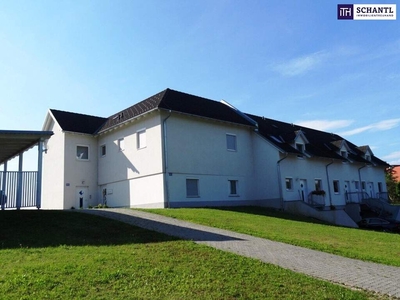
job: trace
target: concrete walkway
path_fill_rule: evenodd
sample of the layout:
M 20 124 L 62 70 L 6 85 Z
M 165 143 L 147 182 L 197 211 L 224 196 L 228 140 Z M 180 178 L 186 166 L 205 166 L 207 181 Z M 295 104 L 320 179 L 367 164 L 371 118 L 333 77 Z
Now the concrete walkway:
M 353 287 L 367 290 L 400 298 L 400 268 L 352 259 L 282 243 L 225 230 L 205 226 L 145 212 L 127 209 L 92 209 L 88 210 L 78 210 L 85 213 L 101 216 L 117 220 L 133 225 L 184 239 L 188 239 L 200 244 L 204 244 L 215 248 L 245 256 L 258 259 L 264 262 L 274 264 L 293 271 L 306 274 L 317 278 Z

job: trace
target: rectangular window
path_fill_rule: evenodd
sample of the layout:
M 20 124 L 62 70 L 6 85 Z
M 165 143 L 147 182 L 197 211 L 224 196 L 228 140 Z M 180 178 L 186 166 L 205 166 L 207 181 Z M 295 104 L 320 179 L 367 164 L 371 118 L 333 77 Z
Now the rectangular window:
M 285 178 L 285 182 L 286 190 L 289 191 L 293 190 L 293 179 L 291 178 Z
M 340 189 L 339 188 L 339 180 L 333 180 L 333 189 L 335 194 L 339 194 Z
M 315 190 L 317 191 L 321 191 L 322 189 L 322 180 L 320 179 L 315 179 Z
M 364 181 L 362 181 L 362 190 L 365 191 L 366 187 L 366 182 Z
M 230 192 L 231 197 L 233 195 L 238 195 L 237 191 L 237 187 L 238 181 L 236 180 L 229 180 Z
M 118 139 L 118 145 L 119 151 L 123 151 L 125 150 L 124 139 L 125 138 L 122 138 Z
M 226 134 L 227 150 L 232 151 L 237 151 L 236 135 L 228 134 Z
M 100 149 L 100 153 L 102 157 L 106 156 L 106 145 L 101 145 Z
M 77 159 L 82 160 L 88 160 L 89 158 L 89 147 L 87 146 L 77 146 L 76 151 L 77 151 L 76 154 Z
M 137 148 L 140 149 L 147 147 L 146 132 L 145 128 L 144 130 L 137 131 Z
M 378 192 L 381 193 L 383 192 L 382 183 L 383 182 L 378 182 Z
M 355 181 L 354 184 L 356 192 L 357 191 L 359 190 L 359 181 Z
M 299 143 L 295 143 L 297 144 L 295 145 L 297 150 L 298 150 L 298 151 L 303 153 L 304 151 L 304 144 Z
M 199 197 L 198 182 L 200 180 L 196 179 L 186 179 L 186 193 L 187 197 Z

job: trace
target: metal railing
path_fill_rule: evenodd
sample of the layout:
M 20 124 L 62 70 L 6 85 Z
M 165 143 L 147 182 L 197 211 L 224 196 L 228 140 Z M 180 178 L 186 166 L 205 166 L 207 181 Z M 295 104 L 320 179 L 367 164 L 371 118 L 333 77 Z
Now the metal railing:
M 311 193 L 308 196 L 307 203 L 313 207 L 317 208 L 321 208 L 325 207 L 325 196 L 323 195 L 319 195 Z
M 36 171 L 25 171 L 21 172 L 15 171 L 6 171 L 8 172 L 0 171 L 0 203 L 1 209 L 12 208 L 33 207 L 37 207 L 37 190 L 38 180 L 37 176 L 38 172 Z

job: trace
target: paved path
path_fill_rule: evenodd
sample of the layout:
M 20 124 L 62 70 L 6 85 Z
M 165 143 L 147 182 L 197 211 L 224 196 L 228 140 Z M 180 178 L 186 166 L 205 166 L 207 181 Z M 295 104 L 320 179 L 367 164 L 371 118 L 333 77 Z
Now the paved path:
M 118 220 L 133 225 L 163 233 L 168 235 L 190 240 L 226 251 L 253 258 L 259 259 L 264 262 L 273 264 L 318 278 L 352 287 L 368 290 L 400 298 L 400 268 L 352 259 L 282 243 L 225 230 L 209 227 L 175 219 L 145 212 L 127 209 L 92 209 L 80 211 Z

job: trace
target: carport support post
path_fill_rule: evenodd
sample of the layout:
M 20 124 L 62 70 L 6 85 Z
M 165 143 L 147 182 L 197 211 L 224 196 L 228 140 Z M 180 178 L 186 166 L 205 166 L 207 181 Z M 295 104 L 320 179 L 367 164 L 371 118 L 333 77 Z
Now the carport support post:
M 2 188 L 3 194 L 1 196 L 2 198 L 0 199 L 1 203 L 1 209 L 4 210 L 5 208 L 5 204 L 4 202 L 5 198 L 4 196 L 6 192 L 7 174 L 7 162 L 8 161 L 4 162 L 4 169 L 2 181 Z
M 23 160 L 23 153 L 20 153 L 19 156 L 19 164 L 18 173 L 17 186 L 16 205 L 17 210 L 19 210 L 21 206 L 22 192 L 22 178 Z
M 42 184 L 42 171 L 43 151 L 43 140 L 41 139 L 38 143 L 38 164 L 37 183 L 36 203 L 36 207 L 39 209 L 41 208 L 41 204 Z

